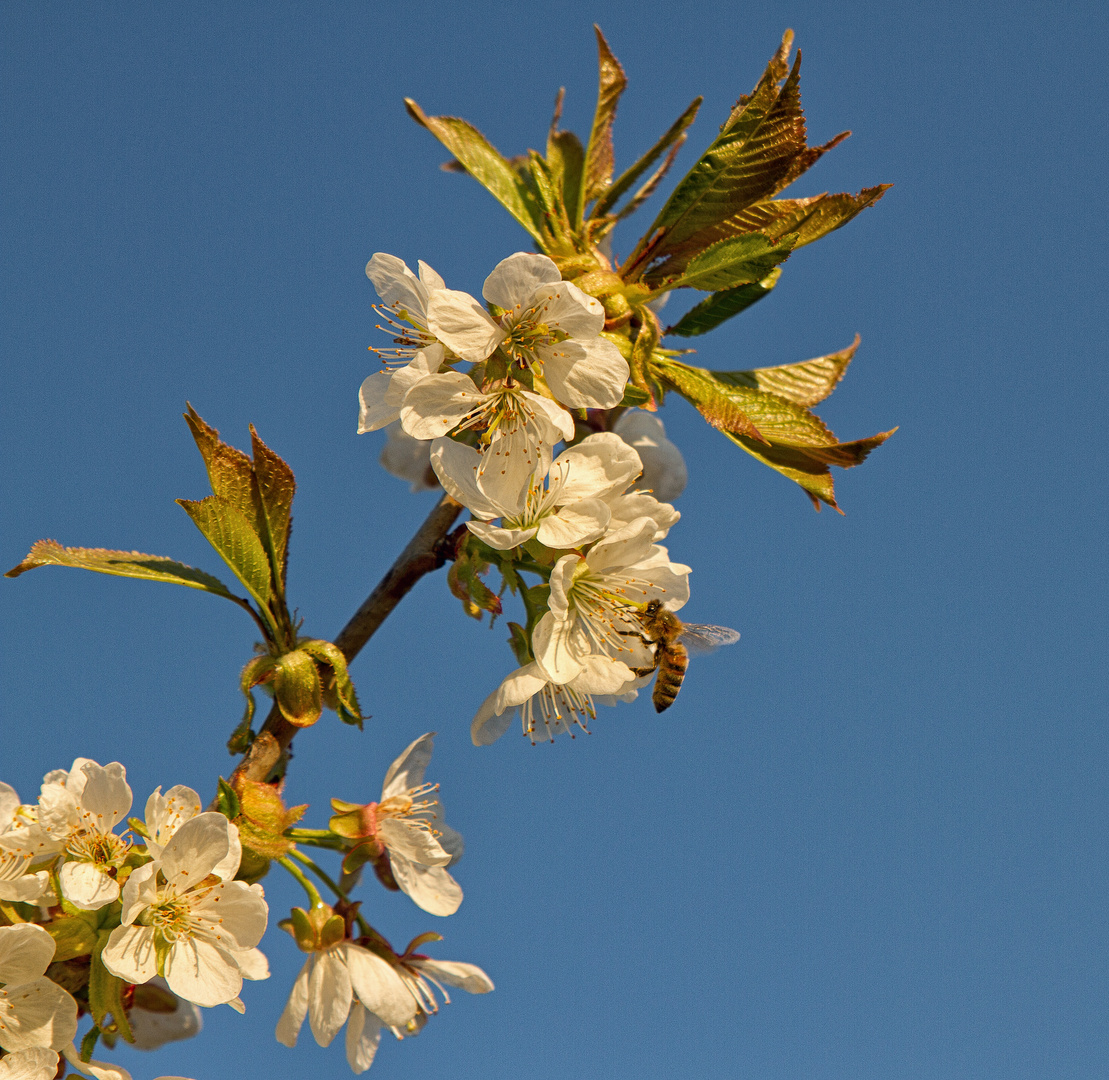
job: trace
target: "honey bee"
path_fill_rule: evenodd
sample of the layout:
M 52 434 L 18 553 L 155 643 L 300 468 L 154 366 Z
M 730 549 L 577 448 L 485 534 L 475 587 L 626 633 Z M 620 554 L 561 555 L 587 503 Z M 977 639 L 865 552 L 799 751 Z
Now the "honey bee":
M 673 704 L 682 686 L 689 659 L 689 652 L 707 653 L 722 645 L 733 644 L 740 638 L 739 632 L 727 627 L 687 623 L 683 623 L 672 613 L 664 608 L 658 599 L 648 602 L 637 616 L 643 629 L 642 637 L 646 643 L 655 645 L 654 662 L 653 667 L 636 669 L 636 675 L 647 675 L 654 671 L 658 672 L 652 696 L 654 707 L 659 714 Z

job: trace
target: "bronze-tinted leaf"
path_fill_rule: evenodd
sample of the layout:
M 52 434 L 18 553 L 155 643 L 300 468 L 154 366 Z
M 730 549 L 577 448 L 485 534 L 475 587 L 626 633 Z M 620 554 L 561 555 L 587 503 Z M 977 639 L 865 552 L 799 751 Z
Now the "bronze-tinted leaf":
M 713 372 L 713 378 L 730 384 L 773 393 L 802 406 L 813 406 L 829 396 L 843 377 L 859 345 L 860 339 L 857 334 L 854 342 L 843 350 L 807 361 L 792 364 L 734 372 Z
M 287 572 L 288 542 L 291 529 L 291 511 L 296 488 L 295 477 L 287 463 L 261 440 L 254 427 L 250 424 L 253 458 L 253 468 L 256 479 L 256 497 L 259 501 L 258 514 L 265 527 L 264 539 L 268 539 L 274 558 L 274 574 L 280 586 L 284 586 Z
M 626 74 L 609 47 L 599 27 L 594 26 L 598 45 L 599 83 L 597 104 L 586 156 L 582 201 L 584 205 L 604 194 L 609 188 L 614 167 L 614 153 L 612 139 L 612 128 L 619 99 L 627 84 Z
M 203 420 L 188 402 L 184 416 L 204 461 L 213 493 L 235 506 L 252 524 L 260 535 L 262 526 L 255 489 L 253 465 L 248 455 L 221 440 L 218 431 Z
M 205 537 L 245 586 L 261 607 L 264 615 L 272 595 L 272 582 L 270 560 L 250 520 L 232 503 L 218 496 L 211 496 L 199 501 L 181 499 L 177 500 Z

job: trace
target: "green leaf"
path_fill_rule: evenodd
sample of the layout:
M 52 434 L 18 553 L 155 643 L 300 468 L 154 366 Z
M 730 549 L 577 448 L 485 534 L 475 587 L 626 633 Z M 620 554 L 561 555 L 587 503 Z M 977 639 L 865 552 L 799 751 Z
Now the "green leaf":
M 271 569 L 269 559 L 252 524 L 236 506 L 219 496 L 213 495 L 199 501 L 182 499 L 176 500 L 188 514 L 198 528 L 256 600 L 265 616 L 272 594 Z
M 218 783 L 217 808 L 228 820 L 233 820 L 241 815 L 241 807 L 238 795 L 229 783 L 223 778 L 219 776 Z
M 572 228 L 580 228 L 583 210 L 581 199 L 583 180 L 585 151 L 578 137 L 571 131 L 557 131 L 552 128 L 547 142 L 547 162 L 552 176 L 559 187 L 565 212 Z
M 667 329 L 665 333 L 688 337 L 701 335 L 718 326 L 728 319 L 748 308 L 771 292 L 781 276 L 781 267 L 776 267 L 763 280 L 749 283 L 725 290 L 715 292 L 686 313 L 677 324 Z
M 859 345 L 860 339 L 857 334 L 854 342 L 846 349 L 807 361 L 787 365 L 732 372 L 713 372 L 714 379 L 730 384 L 773 393 L 802 406 L 813 406 L 830 395 L 844 375 Z
M 467 172 L 486 188 L 541 245 L 547 242 L 540 226 L 540 212 L 526 186 L 511 165 L 485 138 L 477 129 L 462 119 L 447 116 L 428 117 L 413 99 L 404 99 L 409 116 L 439 139 L 454 155 Z
M 583 206 L 608 191 L 614 167 L 614 153 L 612 139 L 612 128 L 619 99 L 627 84 L 627 78 L 621 66 L 609 47 L 599 27 L 594 25 L 598 46 L 599 82 L 597 106 L 586 154 L 581 202 Z
M 620 403 L 620 407 L 640 407 L 651 400 L 651 395 L 646 391 L 634 385 L 629 381 L 625 388 L 624 395 Z
M 248 455 L 220 440 L 218 431 L 207 424 L 187 402 L 187 411 L 184 416 L 204 461 L 213 493 L 233 505 L 250 521 L 255 532 L 261 535 L 262 522 L 260 516 L 252 461 Z
M 688 107 L 653 147 L 620 176 L 614 184 L 599 198 L 590 215 L 591 219 L 600 218 L 615 206 L 616 202 L 627 192 L 638 179 L 662 154 L 684 142 L 686 129 L 691 125 L 696 116 L 703 99 L 699 95 Z
M 122 999 L 124 981 L 107 970 L 102 961 L 102 953 L 112 931 L 100 930 L 92 954 L 88 986 L 89 1009 L 97 1027 L 104 1031 L 120 1034 L 127 1042 L 135 1042 Z M 106 1018 L 110 1013 L 114 1023 L 107 1023 Z
M 681 277 L 674 282 L 672 287 L 690 287 L 705 291 L 717 291 L 763 281 L 775 267 L 789 257 L 793 246 L 793 236 L 786 236 L 775 242 L 759 233 L 751 233 L 718 242 L 690 261 Z
M 704 228 L 721 222 L 745 207 L 772 194 L 797 157 L 806 150 L 806 133 L 799 92 L 799 58 L 779 91 L 779 75 L 784 68 L 780 49 L 753 94 L 741 102 L 718 136 L 678 186 L 626 264 L 625 278 L 631 280 L 638 276 L 661 280 L 674 274 L 664 263 L 672 251 Z M 650 264 L 663 262 L 643 274 Z M 788 40 L 783 40 L 783 49 L 788 50 Z
M 282 715 L 291 723 L 299 727 L 310 726 L 318 720 L 322 712 L 322 690 L 318 670 L 312 657 L 298 649 L 278 658 L 273 676 L 274 696 Z
M 296 488 L 295 477 L 287 463 L 261 440 L 254 427 L 250 424 L 253 458 L 253 469 L 256 480 L 256 491 L 259 502 L 259 517 L 264 529 L 260 536 L 270 547 L 273 557 L 273 577 L 283 590 L 287 574 L 288 544 L 291 527 L 291 511 Z
M 205 591 L 242 603 L 241 599 L 233 595 L 219 579 L 202 571 L 165 557 L 133 552 L 94 548 L 66 548 L 52 540 L 45 539 L 35 542 L 25 560 L 4 575 L 12 578 L 40 566 L 55 565 L 79 568 L 110 575 L 165 582 Z
M 669 359 L 655 362 L 656 374 L 693 403 L 711 424 L 752 455 L 799 484 L 809 495 L 817 509 L 822 501 L 838 510 L 829 465 L 849 468 L 860 464 L 874 448 L 884 442 L 897 428 L 863 439 L 841 444 L 820 419 L 803 406 L 777 394 L 743 385 L 732 377 L 737 373 L 719 373 L 691 367 Z M 726 402 L 730 404 L 734 412 L 729 414 Z
M 299 642 L 299 647 L 321 663 L 326 665 L 332 669 L 333 674 L 330 687 L 325 687 L 325 702 L 336 711 L 343 721 L 361 728 L 363 719 L 353 683 L 350 678 L 346 658 L 340 649 L 332 643 L 325 640 L 314 639 Z

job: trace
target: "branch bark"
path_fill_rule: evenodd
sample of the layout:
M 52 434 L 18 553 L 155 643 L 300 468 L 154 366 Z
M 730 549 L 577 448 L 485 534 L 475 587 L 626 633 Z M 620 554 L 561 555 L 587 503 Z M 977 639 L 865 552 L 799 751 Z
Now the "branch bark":
M 422 577 L 443 565 L 446 560 L 443 543 L 462 509 L 462 505 L 448 495 L 444 495 L 389 570 L 333 641 L 350 663 L 392 611 Z M 234 775 L 260 781 L 267 779 L 286 756 L 291 742 L 299 729 L 284 718 L 275 704 L 271 709 L 259 735 L 235 770 Z

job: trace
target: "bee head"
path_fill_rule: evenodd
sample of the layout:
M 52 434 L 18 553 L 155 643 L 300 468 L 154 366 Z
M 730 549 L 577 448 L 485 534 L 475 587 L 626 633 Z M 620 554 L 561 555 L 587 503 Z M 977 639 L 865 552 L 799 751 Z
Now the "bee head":
M 657 599 L 652 599 L 644 606 L 644 615 L 648 617 L 653 617 L 657 615 L 662 606 L 661 601 Z

